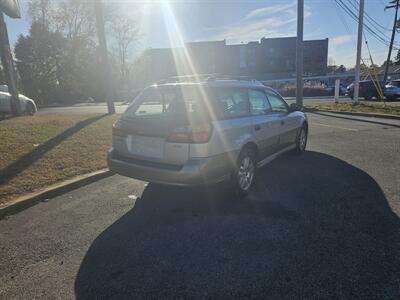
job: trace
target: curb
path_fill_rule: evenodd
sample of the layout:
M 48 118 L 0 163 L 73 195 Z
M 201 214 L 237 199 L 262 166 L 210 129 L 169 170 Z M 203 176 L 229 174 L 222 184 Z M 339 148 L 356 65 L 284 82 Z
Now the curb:
M 0 206 L 0 220 L 7 216 L 15 214 L 19 212 L 37 204 L 47 199 L 53 198 L 60 195 L 86 185 L 110 176 L 114 173 L 107 169 L 101 170 L 86 174 L 67 180 L 61 182 L 50 186 L 41 191 L 31 193 L 17 198 L 8 203 L 3 206 Z
M 347 115 L 359 116 L 370 117 L 380 118 L 389 119 L 400 120 L 400 116 L 396 115 L 385 114 L 373 113 L 356 112 L 344 111 L 327 110 L 313 109 L 306 109 L 305 112 L 313 113 L 314 112 L 318 112 L 331 113 Z

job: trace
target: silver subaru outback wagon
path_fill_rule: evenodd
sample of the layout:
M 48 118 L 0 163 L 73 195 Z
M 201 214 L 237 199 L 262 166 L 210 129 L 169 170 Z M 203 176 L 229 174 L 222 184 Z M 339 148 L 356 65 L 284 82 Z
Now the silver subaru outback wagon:
M 132 103 L 113 127 L 113 144 L 108 153 L 108 163 L 110 170 L 122 175 L 150 182 L 184 186 L 215 183 L 227 180 L 231 181 L 240 194 L 247 194 L 253 186 L 256 168 L 263 166 L 281 154 L 290 150 L 299 153 L 305 152 L 308 129 L 307 117 L 293 105 L 289 106 L 276 91 L 256 81 L 210 79 L 205 81 L 164 83 L 146 88 Z

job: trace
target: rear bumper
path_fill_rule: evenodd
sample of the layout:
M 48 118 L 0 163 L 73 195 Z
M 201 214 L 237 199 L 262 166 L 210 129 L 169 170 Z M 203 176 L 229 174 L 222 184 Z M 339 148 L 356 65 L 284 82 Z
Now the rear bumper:
M 235 153 L 226 153 L 205 158 L 193 158 L 189 160 L 182 166 L 171 167 L 164 165 L 159 165 L 152 163 L 148 163 L 144 164 L 140 161 L 135 161 L 134 159 L 126 158 L 117 155 L 113 149 L 110 149 L 107 156 L 108 166 L 110 170 L 118 174 L 129 177 L 145 181 L 180 186 L 189 186 L 205 184 L 210 184 L 220 182 L 229 179 L 235 162 L 237 157 Z

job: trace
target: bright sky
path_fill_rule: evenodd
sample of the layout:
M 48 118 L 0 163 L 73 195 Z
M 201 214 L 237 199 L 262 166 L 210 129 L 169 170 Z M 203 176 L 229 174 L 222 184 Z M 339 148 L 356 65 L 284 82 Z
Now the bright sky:
M 109 0 L 120 6 L 122 12 L 128 14 L 140 25 L 141 37 L 136 48 L 136 54 L 148 47 L 156 48 L 176 46 L 183 41 L 227 40 L 228 44 L 252 41 L 267 37 L 296 36 L 296 0 L 236 1 L 221 0 L 217 1 L 206 0 L 176 1 L 156 0 L 141 1 L 125 0 Z M 305 14 L 304 39 L 320 39 L 329 38 L 329 54 L 330 62 L 338 65 L 355 66 L 357 23 L 335 4 L 335 0 L 305 0 Z M 368 15 L 382 26 L 388 29 L 392 27 L 394 13 L 393 9 L 384 11 L 385 6 L 390 0 L 365 0 L 365 10 Z M 21 0 L 22 19 L 16 20 L 6 19 L 11 40 L 15 42 L 19 34 L 27 34 L 29 23 L 27 16 L 27 0 Z M 378 41 L 369 33 L 365 32 L 372 54 L 375 63 L 381 64 L 387 57 L 387 46 Z M 378 34 L 386 39 L 390 40 L 390 30 L 381 29 L 385 35 Z M 341 0 L 348 5 L 357 5 L 355 0 Z M 362 56 L 368 59 L 368 53 L 364 44 Z M 171 31 L 179 35 L 179 39 L 171 38 Z M 166 7 L 171 8 L 167 14 Z

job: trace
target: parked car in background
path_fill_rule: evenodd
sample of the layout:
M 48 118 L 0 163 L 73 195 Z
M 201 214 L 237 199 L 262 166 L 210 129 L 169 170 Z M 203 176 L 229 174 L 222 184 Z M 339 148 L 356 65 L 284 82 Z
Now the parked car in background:
M 11 114 L 11 96 L 6 85 L 1 85 L 0 88 L 0 114 Z M 21 105 L 21 109 L 24 114 L 29 115 L 33 115 L 37 112 L 37 108 L 35 102 L 31 99 L 21 94 L 19 94 L 19 100 Z
M 6 85 L 0 85 L 0 92 L 8 92 L 8 86 Z
M 327 85 L 325 89 L 326 91 L 329 95 L 334 95 L 335 91 L 335 86 L 333 85 L 329 85 L 328 87 Z M 342 84 L 340 84 L 339 87 L 339 94 L 340 96 L 345 95 L 347 90 L 346 86 L 345 86 Z
M 146 88 L 132 103 L 118 121 L 113 126 L 113 145 L 108 154 L 108 163 L 110 170 L 123 175 L 151 182 L 182 186 L 216 183 L 227 180 L 234 184 L 239 194 L 247 194 L 253 185 L 257 167 L 261 167 L 283 153 L 292 150 L 298 153 L 305 151 L 307 141 L 308 125 L 306 115 L 297 109 L 294 103 L 290 107 L 275 90 L 255 81 L 208 79 L 200 82 L 192 81 L 159 84 Z
M 394 100 L 400 97 L 400 79 L 396 80 L 393 80 L 390 82 L 385 87 L 384 93 L 385 97 L 389 100 Z
M 372 98 L 379 99 L 381 98 L 378 91 L 376 86 L 377 82 L 370 80 L 359 81 L 359 97 L 361 97 L 365 99 L 366 100 L 372 100 Z M 347 96 L 353 99 L 354 97 L 354 83 L 352 83 L 347 87 L 346 96 Z M 383 91 L 385 87 L 383 82 L 379 82 L 380 85 L 382 90 Z

